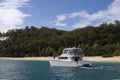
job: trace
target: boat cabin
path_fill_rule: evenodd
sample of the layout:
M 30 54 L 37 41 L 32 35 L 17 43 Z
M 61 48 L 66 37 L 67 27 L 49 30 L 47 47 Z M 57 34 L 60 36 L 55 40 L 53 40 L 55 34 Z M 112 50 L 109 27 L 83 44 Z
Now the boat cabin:
M 64 60 L 67 61 L 65 60 L 70 61 L 72 60 L 73 61 L 77 61 L 82 60 L 83 52 L 81 48 L 65 48 L 62 53 L 57 59 L 60 60 Z

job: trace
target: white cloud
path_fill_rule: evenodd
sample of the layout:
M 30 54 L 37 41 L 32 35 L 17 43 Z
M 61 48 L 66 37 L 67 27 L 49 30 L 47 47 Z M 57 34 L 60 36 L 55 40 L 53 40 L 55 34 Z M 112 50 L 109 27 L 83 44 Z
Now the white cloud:
M 62 27 L 67 26 L 67 24 L 62 22 L 63 21 L 67 19 L 67 16 L 64 14 L 59 15 L 57 16 L 57 20 L 53 21 L 52 24 L 53 22 L 55 26 L 61 26 Z
M 66 19 L 66 16 L 63 14 L 57 16 L 57 21 L 62 21 Z
M 77 17 L 84 16 L 84 18 L 90 17 L 89 16 L 89 14 L 85 11 L 81 11 L 79 12 L 75 12 L 68 14 L 68 18 L 73 18 Z
M 106 10 L 101 10 L 95 13 L 91 14 L 90 14 L 86 11 L 85 10 L 83 11 L 75 12 L 67 14 L 65 14 L 61 17 L 63 17 L 63 19 L 59 20 L 58 16 L 56 21 L 60 23 L 60 22 L 64 22 L 66 20 L 75 18 L 79 18 L 79 21 L 77 22 L 71 23 L 74 25 L 71 25 L 75 28 L 83 27 L 91 25 L 98 25 L 104 22 L 109 22 L 107 23 L 114 22 L 116 20 L 120 20 L 120 0 L 114 0 L 107 8 Z
M 22 12 L 19 8 L 22 7 L 29 5 L 27 4 L 29 0 L 4 0 L 4 2 L 0 2 L 0 32 L 5 32 L 10 29 L 12 29 L 21 28 L 24 23 L 26 17 L 31 16 L 28 14 L 26 14 Z
M 56 22 L 56 24 L 54 25 L 59 26 L 66 26 L 68 24 L 64 23 Z

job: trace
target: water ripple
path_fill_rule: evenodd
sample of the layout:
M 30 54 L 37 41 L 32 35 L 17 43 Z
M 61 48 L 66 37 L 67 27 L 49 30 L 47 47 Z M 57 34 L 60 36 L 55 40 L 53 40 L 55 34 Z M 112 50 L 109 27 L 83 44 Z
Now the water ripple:
M 20 61 L 4 60 L 0 60 L 0 79 L 13 80 L 109 80 L 120 79 L 120 64 L 112 63 L 95 63 L 94 62 L 93 67 L 82 67 L 72 68 L 56 67 L 50 67 L 48 62 L 46 61 Z

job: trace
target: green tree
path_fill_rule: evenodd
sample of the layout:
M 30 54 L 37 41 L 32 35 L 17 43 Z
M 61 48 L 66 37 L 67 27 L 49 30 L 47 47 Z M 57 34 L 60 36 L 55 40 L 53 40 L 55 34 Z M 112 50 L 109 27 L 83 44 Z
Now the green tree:
M 91 47 L 93 47 L 94 53 L 94 55 L 99 56 L 101 55 L 101 48 L 102 46 L 100 44 L 96 43 Z
M 120 56 L 120 50 L 116 50 L 113 54 L 115 56 Z
M 53 48 L 49 47 L 47 47 L 46 50 L 46 55 L 49 56 L 53 56 L 54 51 Z
M 65 47 L 60 47 L 58 50 L 58 54 L 57 55 L 63 54 L 62 53 L 62 52 L 64 48 Z

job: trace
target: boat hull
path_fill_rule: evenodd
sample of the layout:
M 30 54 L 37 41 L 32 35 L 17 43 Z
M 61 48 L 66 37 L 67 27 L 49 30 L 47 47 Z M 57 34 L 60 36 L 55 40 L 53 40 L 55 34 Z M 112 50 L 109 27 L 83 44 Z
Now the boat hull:
M 49 61 L 50 65 L 50 66 L 54 66 L 63 67 L 73 67 L 86 66 L 91 66 L 93 64 L 91 62 L 83 60 L 77 62 L 73 61 L 63 61 L 55 60 L 51 60 Z

